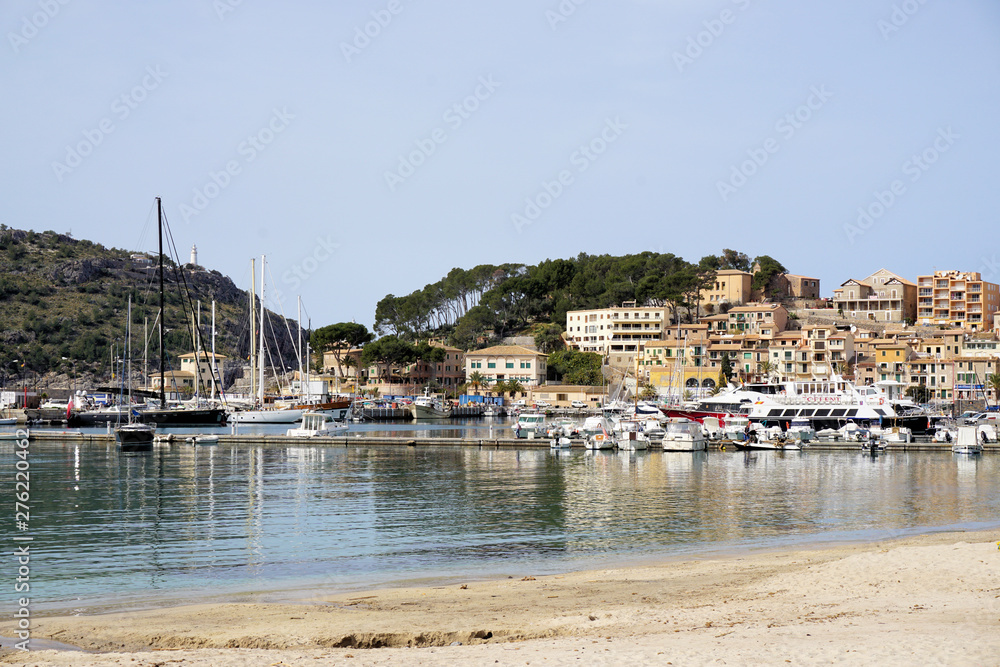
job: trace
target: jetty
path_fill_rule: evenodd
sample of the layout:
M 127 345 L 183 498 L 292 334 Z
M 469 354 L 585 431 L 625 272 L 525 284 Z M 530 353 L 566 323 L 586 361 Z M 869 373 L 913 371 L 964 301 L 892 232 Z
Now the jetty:
M 500 449 L 549 449 L 551 440 L 547 438 L 502 438 L 378 436 L 352 432 L 346 435 L 313 437 L 296 437 L 278 434 L 219 434 L 217 443 L 209 445 L 193 445 L 185 440 L 195 434 L 175 434 L 157 434 L 156 446 L 187 446 L 210 447 L 250 445 L 268 447 L 308 446 L 325 447 L 470 447 Z M 29 441 L 75 443 L 114 444 L 114 436 L 106 433 L 87 433 L 76 431 L 29 430 Z M 927 440 L 907 443 L 887 443 L 882 453 L 905 452 L 934 452 L 951 453 L 951 444 L 934 442 Z M 863 451 L 858 442 L 824 441 L 811 441 L 803 451 Z M 729 453 L 745 450 L 737 450 L 731 441 L 721 440 L 708 442 L 708 450 Z M 987 443 L 982 446 L 985 453 L 1000 452 L 1000 443 Z M 585 442 L 581 439 L 571 440 L 571 449 L 585 449 Z M 649 452 L 661 451 L 658 444 L 650 444 Z M 799 450 L 785 450 L 784 454 L 799 453 Z

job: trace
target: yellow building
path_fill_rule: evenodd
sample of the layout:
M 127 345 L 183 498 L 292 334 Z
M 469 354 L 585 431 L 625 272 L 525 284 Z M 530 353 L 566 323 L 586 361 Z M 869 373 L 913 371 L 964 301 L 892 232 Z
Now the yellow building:
M 736 305 L 745 303 L 751 299 L 752 274 L 734 269 L 725 269 L 716 271 L 714 281 L 705 289 L 700 292 L 701 305 L 710 304 L 718 305 L 725 303 Z

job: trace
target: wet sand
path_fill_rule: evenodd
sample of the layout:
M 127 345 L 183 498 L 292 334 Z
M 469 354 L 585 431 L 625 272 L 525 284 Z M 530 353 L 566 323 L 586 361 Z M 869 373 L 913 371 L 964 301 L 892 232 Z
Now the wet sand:
M 262 665 L 440 665 L 765 664 L 1000 665 L 1000 531 L 927 535 L 886 542 L 665 563 L 657 565 L 534 577 L 529 571 L 510 579 L 418 588 L 388 589 L 308 600 L 298 604 L 213 604 L 84 617 L 33 618 L 33 636 L 81 647 L 93 653 L 58 651 L 3 651 L 0 662 L 33 665 Z M 13 636 L 13 623 L 0 623 L 0 636 Z

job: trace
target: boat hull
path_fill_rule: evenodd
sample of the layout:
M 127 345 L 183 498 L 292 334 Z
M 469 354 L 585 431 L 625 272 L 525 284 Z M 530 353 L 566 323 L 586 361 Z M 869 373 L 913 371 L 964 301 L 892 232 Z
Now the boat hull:
M 229 419 L 236 423 L 295 423 L 301 420 L 304 410 L 292 409 L 285 409 L 283 410 L 255 410 L 238 412 L 234 412 L 229 415 Z
M 442 410 L 429 406 L 413 404 L 409 408 L 414 419 L 445 419 L 450 417 L 452 413 L 451 409 Z
M 155 433 L 155 429 L 146 424 L 133 424 L 120 427 L 114 429 L 114 434 L 119 450 L 123 452 L 151 451 L 153 447 L 153 442 Z

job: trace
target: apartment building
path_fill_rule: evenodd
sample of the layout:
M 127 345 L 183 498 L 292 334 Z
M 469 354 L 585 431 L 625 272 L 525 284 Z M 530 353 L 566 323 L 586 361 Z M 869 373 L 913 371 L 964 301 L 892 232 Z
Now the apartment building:
M 566 318 L 566 341 L 580 351 L 598 353 L 606 356 L 610 353 L 637 353 L 641 343 L 662 339 L 665 325 L 669 322 L 668 310 L 663 307 L 638 307 L 634 301 L 623 303 L 621 307 L 590 310 L 568 311 Z
M 965 328 L 975 331 L 989 330 L 993 328 L 994 315 L 1000 310 L 1000 287 L 996 284 L 982 280 L 980 272 L 962 272 L 951 270 L 936 271 L 931 275 L 918 276 L 917 282 L 918 294 L 918 305 L 917 318 L 920 323 Z
M 915 321 L 917 314 L 917 285 L 883 268 L 863 279 L 848 279 L 838 288 L 833 290 L 833 306 L 848 317 L 869 319 L 884 322 L 896 322 Z

